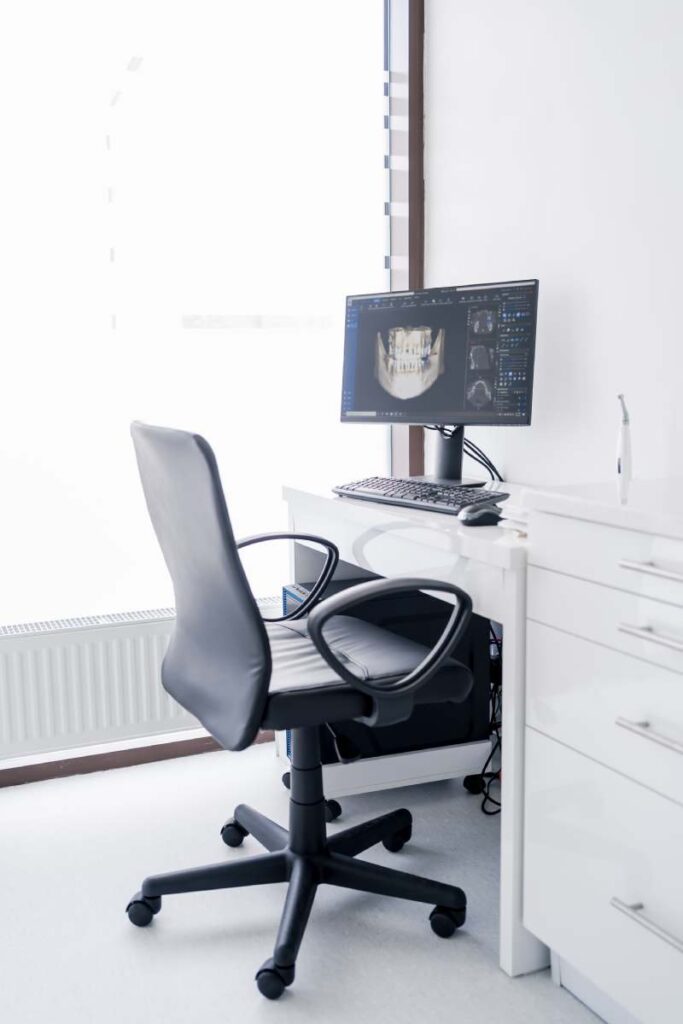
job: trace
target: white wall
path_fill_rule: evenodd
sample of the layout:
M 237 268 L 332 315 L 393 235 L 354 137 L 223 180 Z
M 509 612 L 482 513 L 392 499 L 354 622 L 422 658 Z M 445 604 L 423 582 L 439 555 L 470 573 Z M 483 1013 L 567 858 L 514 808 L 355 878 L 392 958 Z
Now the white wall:
M 683 475 L 683 414 L 680 397 L 683 380 L 683 145 L 683 3 L 672 0 L 426 0 L 426 284 L 432 286 L 538 276 L 541 280 L 533 420 L 531 428 L 489 428 L 470 431 L 510 479 L 538 483 L 608 479 L 613 473 L 618 414 L 616 393 L 624 390 L 632 413 L 636 476 Z

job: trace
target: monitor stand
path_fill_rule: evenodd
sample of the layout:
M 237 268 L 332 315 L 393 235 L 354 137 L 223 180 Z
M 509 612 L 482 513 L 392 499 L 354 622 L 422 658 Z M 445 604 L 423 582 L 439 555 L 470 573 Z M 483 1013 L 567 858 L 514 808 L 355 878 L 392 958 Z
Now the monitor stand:
M 439 431 L 436 435 L 434 472 L 424 476 L 412 478 L 436 483 L 441 482 L 473 487 L 484 486 L 487 481 L 482 479 L 463 479 L 462 473 L 464 434 L 464 427 L 457 425 L 449 428 L 452 432 L 446 436 Z

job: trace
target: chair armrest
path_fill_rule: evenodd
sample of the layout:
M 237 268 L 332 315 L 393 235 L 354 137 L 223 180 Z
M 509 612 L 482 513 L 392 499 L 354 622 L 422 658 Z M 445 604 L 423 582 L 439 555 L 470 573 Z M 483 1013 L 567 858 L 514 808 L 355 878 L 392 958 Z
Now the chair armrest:
M 264 617 L 264 621 L 274 623 L 293 620 L 305 616 L 320 598 L 331 579 L 338 564 L 339 554 L 337 547 L 331 541 L 315 535 L 287 532 L 273 532 L 264 534 L 250 536 L 237 542 L 236 546 L 238 550 L 262 542 L 285 539 L 305 541 L 318 544 L 326 549 L 327 553 L 325 563 L 319 577 L 308 595 L 299 607 L 289 614 L 271 618 Z
M 451 583 L 430 579 L 397 578 L 372 581 L 349 588 L 320 602 L 308 617 L 308 629 L 309 635 L 322 657 L 339 676 L 355 688 L 376 699 L 406 696 L 418 690 L 437 672 L 459 642 L 469 622 L 472 611 L 472 601 L 468 594 Z M 385 683 L 374 683 L 360 678 L 352 673 L 338 660 L 323 637 L 323 627 L 331 617 L 345 612 L 352 607 L 372 599 L 398 593 L 425 590 L 452 594 L 456 599 L 456 605 L 441 636 L 422 662 L 403 678 Z

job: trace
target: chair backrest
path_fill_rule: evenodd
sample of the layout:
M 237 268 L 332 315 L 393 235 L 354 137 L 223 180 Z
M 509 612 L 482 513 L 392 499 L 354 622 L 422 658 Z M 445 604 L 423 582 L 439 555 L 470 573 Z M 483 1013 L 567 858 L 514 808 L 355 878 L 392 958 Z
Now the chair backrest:
M 214 453 L 203 437 L 188 432 L 135 423 L 131 430 L 148 510 L 173 583 L 176 607 L 176 624 L 162 668 L 163 687 L 186 709 L 195 715 L 224 748 L 236 750 L 248 746 L 255 737 L 263 716 L 271 670 L 271 657 L 266 631 L 243 569 L 233 535 Z

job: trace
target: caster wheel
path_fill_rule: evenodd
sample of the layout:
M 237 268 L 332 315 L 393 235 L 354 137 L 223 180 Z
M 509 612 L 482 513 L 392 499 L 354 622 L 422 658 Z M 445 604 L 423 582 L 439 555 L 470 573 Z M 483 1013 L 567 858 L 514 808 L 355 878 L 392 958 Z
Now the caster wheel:
M 126 912 L 131 923 L 138 927 L 146 927 L 152 922 L 153 918 L 161 909 L 161 897 L 143 897 L 141 893 L 137 893 L 129 903 L 126 908 Z
M 221 829 L 221 836 L 225 844 L 230 847 L 234 848 L 238 847 L 242 844 L 243 840 L 249 833 L 234 818 L 227 821 Z
M 452 936 L 456 930 L 464 924 L 466 919 L 466 910 L 464 907 L 458 910 L 441 906 L 437 906 L 432 911 L 429 918 L 433 932 L 440 937 L 444 938 L 448 938 Z
M 288 967 L 278 967 L 272 958 L 263 964 L 257 973 L 256 978 L 257 986 L 262 995 L 269 999 L 274 1000 L 279 999 L 287 986 L 291 985 L 294 980 L 295 972 L 294 966 Z
M 338 801 L 333 799 L 325 801 L 325 820 L 328 824 L 340 816 L 342 812 L 342 808 Z
M 288 791 L 291 787 L 291 772 L 286 772 L 282 775 L 281 780 L 283 785 Z
M 403 847 L 410 839 L 412 835 L 412 825 L 411 825 L 390 836 L 382 840 L 383 847 L 390 852 L 396 853 L 400 851 Z
M 478 775 L 472 775 L 466 776 L 463 780 L 463 787 L 471 794 L 481 794 L 484 790 L 484 785 L 485 785 L 483 776 L 480 774 Z
M 271 1000 L 276 1000 L 283 994 L 285 987 L 284 982 L 277 971 L 273 970 L 261 970 L 256 977 L 257 986 L 262 995 Z

